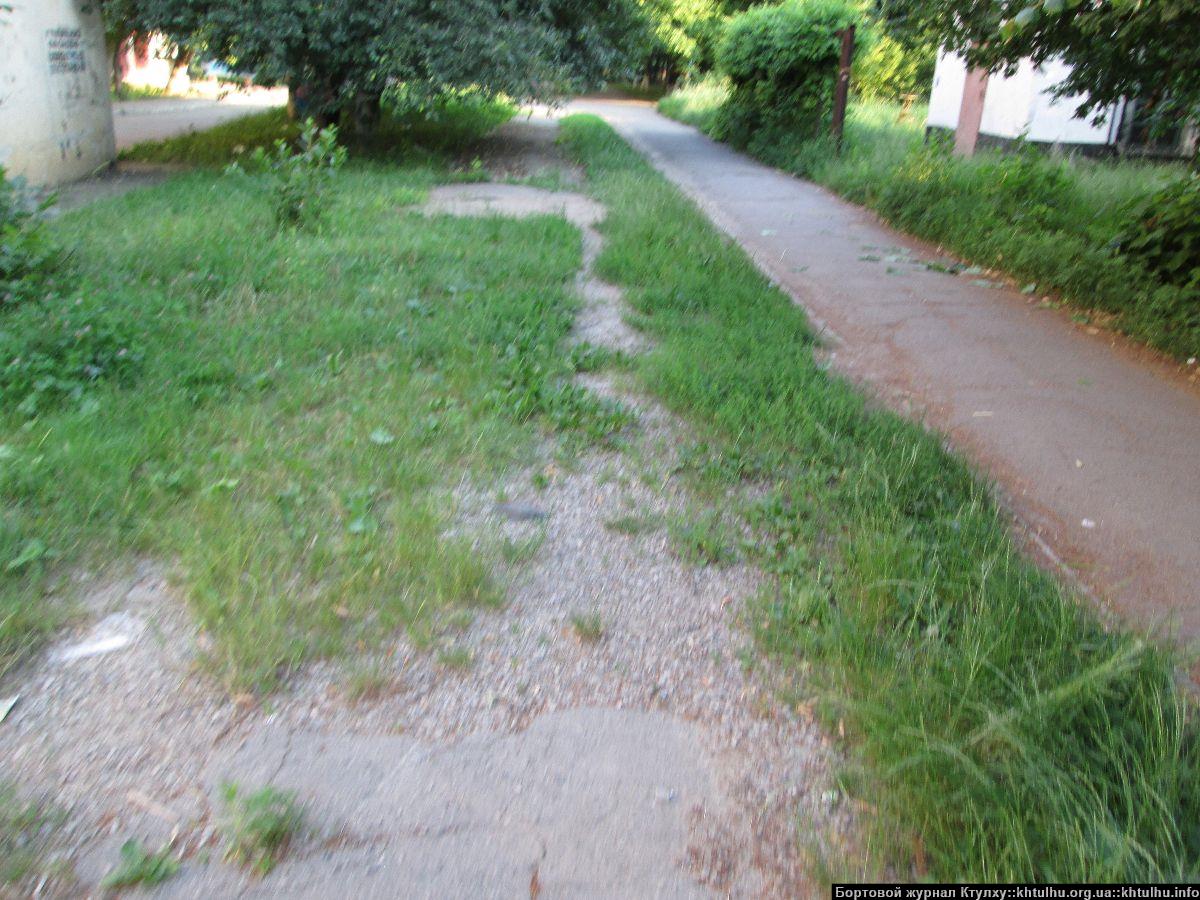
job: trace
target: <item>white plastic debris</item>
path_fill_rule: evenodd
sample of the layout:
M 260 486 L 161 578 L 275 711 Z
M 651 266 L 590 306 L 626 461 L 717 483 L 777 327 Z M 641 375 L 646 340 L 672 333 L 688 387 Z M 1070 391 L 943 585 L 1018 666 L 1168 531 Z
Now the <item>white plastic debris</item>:
M 142 621 L 126 613 L 115 613 L 100 621 L 84 641 L 64 647 L 52 654 L 53 659 L 58 662 L 69 662 L 115 651 L 130 645 L 146 627 Z
M 1096 525 L 1095 521 L 1087 518 L 1086 518 L 1081 521 L 1082 527 L 1086 529 L 1094 529 Z
M 19 695 L 15 695 L 5 698 L 0 698 L 0 722 L 3 722 L 19 700 Z

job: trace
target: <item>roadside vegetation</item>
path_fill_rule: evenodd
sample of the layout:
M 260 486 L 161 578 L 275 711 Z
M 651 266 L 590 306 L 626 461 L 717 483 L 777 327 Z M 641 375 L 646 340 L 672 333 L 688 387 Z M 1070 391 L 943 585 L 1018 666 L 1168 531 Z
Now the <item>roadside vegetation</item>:
M 485 97 L 474 91 L 466 90 L 427 98 L 394 91 L 386 97 L 383 117 L 377 129 L 368 135 L 352 136 L 353 148 L 358 155 L 388 158 L 402 157 L 410 162 L 426 153 L 436 165 L 436 156 L 458 151 L 515 114 L 515 107 L 503 100 Z M 288 119 L 287 110 L 281 107 L 244 116 L 206 130 L 163 140 L 138 144 L 122 152 L 121 160 L 205 167 L 222 167 L 260 149 L 269 150 L 277 140 L 295 141 L 299 136 L 302 123 Z
M 918 106 L 902 117 L 899 104 L 870 100 L 850 106 L 843 152 L 838 156 L 829 137 L 806 137 L 796 130 L 769 128 L 744 147 L 770 164 L 824 184 L 850 200 L 871 207 L 897 227 L 941 245 L 974 264 L 1005 272 L 1031 294 L 1067 302 L 1101 325 L 1110 326 L 1184 361 L 1200 355 L 1200 228 L 1194 224 L 1195 196 L 1200 195 L 1200 177 L 1187 175 L 1183 164 L 1055 158 L 1029 146 L 1014 152 L 982 151 L 969 160 L 952 156 L 948 145 L 935 137 L 925 141 L 923 108 Z M 720 119 L 730 102 L 730 87 L 715 74 L 679 90 L 659 102 L 662 113 L 725 139 Z M 1192 216 L 1192 224 L 1175 226 L 1169 234 L 1158 234 L 1161 215 Z M 1134 245 L 1146 241 L 1149 253 Z
M 577 302 L 570 286 L 581 259 L 577 232 L 556 217 L 524 220 L 426 218 L 411 210 L 433 183 L 457 177 L 445 157 L 409 146 L 396 149 L 392 161 L 352 161 L 335 174 L 320 217 L 291 228 L 253 177 L 194 171 L 157 187 L 64 215 L 47 226 L 18 221 L 38 273 L 26 273 L 18 301 L 1 310 L 0 489 L 5 511 L 0 534 L 0 672 L 10 668 L 70 613 L 74 572 L 84 565 L 141 554 L 166 561 L 208 637 L 207 665 L 233 690 L 270 689 L 303 660 L 370 645 L 401 628 L 425 640 L 445 609 L 496 601 L 486 554 L 444 532 L 454 508 L 447 490 L 468 472 L 485 474 L 521 456 L 540 429 L 553 429 L 580 442 L 600 440 L 629 421 L 626 412 L 568 383 L 573 361 L 563 342 Z M 488 107 L 459 107 L 452 129 L 480 133 L 496 123 Z M 220 154 L 211 134 L 192 137 L 217 159 L 240 135 L 226 129 Z
M 814 358 L 815 340 L 800 311 L 756 271 L 749 260 L 599 119 L 575 116 L 563 124 L 565 144 L 587 171 L 592 192 L 609 207 L 599 274 L 619 284 L 658 346 L 637 365 L 645 386 L 690 422 L 698 435 L 685 466 L 697 491 L 724 505 L 730 489 L 753 486 L 738 513 L 755 535 L 744 551 L 776 577 L 749 612 L 762 649 L 797 676 L 797 690 L 819 689 L 819 708 L 835 733 L 844 732 L 851 757 L 843 787 L 874 819 L 867 876 L 895 867 L 912 876 L 945 881 L 1181 881 L 1200 875 L 1200 742 L 1194 710 L 1175 686 L 1171 655 L 1131 634 L 1105 631 L 1087 607 L 1021 555 L 987 486 L 922 427 L 876 408 Z

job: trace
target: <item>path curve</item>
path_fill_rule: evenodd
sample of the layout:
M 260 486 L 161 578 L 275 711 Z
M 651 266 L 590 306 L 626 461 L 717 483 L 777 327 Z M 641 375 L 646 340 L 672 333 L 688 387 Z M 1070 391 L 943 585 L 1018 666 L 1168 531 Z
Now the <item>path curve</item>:
M 1002 487 L 1003 498 L 1030 532 L 1032 547 L 1068 568 L 1105 610 L 1115 611 L 1131 626 L 1175 635 L 1186 645 L 1200 643 L 1200 392 L 1194 367 L 1184 372 L 1126 340 L 1106 333 L 1089 334 L 1061 312 L 1040 307 L 1013 289 L 940 273 L 906 261 L 938 256 L 936 248 L 882 225 L 877 217 L 818 186 L 763 165 L 636 101 L 584 100 L 567 111 L 599 114 L 747 250 L 759 267 L 798 302 L 830 339 L 835 366 L 853 380 L 869 385 L 891 405 L 938 428 Z

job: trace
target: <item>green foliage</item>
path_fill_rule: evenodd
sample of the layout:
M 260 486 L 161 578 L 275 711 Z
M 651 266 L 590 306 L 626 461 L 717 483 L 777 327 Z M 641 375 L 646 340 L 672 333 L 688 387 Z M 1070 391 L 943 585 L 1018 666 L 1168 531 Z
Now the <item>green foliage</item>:
M 868 100 L 900 100 L 906 95 L 927 96 L 930 90 L 936 54 L 932 47 L 907 47 L 884 32 L 877 25 L 860 30 L 856 39 L 856 48 L 850 86 L 861 97 Z
M 573 613 L 570 618 L 572 628 L 579 639 L 587 643 L 597 643 L 604 637 L 606 629 L 603 617 L 596 611 L 591 613 Z
M 180 865 L 179 861 L 168 846 L 156 852 L 149 851 L 136 838 L 125 842 L 120 849 L 120 861 L 117 867 L 107 874 L 100 883 L 103 888 L 116 889 L 140 886 L 155 886 L 168 880 L 178 872 Z
M 281 228 L 312 226 L 318 223 L 324 214 L 328 187 L 339 169 L 346 163 L 347 149 L 338 145 L 336 125 L 320 129 L 312 118 L 303 124 L 295 150 L 283 139 L 276 141 L 271 152 L 259 147 L 244 162 L 232 164 L 229 171 L 254 173 L 264 182 L 271 196 L 276 225 Z
M 287 0 L 141 0 L 152 5 L 139 20 L 150 25 L 162 21 L 179 40 L 202 40 L 212 54 L 230 60 L 241 70 L 255 72 L 257 81 L 287 83 L 301 107 L 300 113 L 326 122 L 339 118 L 355 132 L 370 132 L 378 123 L 379 101 L 389 86 L 401 81 L 435 96 L 449 89 L 475 88 L 491 96 L 503 94 L 515 100 L 552 98 L 595 82 L 624 63 L 624 50 L 639 23 L 632 0 L 477 0 L 432 4 L 418 0 L 344 0 L 300 4 Z
M 777 578 L 774 588 L 750 609 L 760 642 L 803 691 L 822 685 L 821 708 L 832 723 L 843 722 L 852 758 L 846 786 L 872 807 L 881 875 L 948 881 L 1113 881 L 1191 880 L 1200 874 L 1200 742 L 1194 706 L 1175 686 L 1174 659 L 1128 634 L 1103 629 L 1089 610 L 1019 553 L 991 493 L 934 433 L 873 406 L 814 355 L 814 338 L 797 306 L 767 283 L 741 251 L 597 119 L 575 116 L 564 123 L 566 143 L 586 166 L 593 189 L 609 210 L 599 271 L 623 287 L 657 343 L 640 368 L 646 386 L 682 416 L 705 442 L 692 467 L 723 497 L 753 482 L 743 524 L 757 534 L 748 551 Z M 909 868 L 919 839 L 927 872 Z
M 0 779 L 0 894 L 4 887 L 24 884 L 39 874 L 43 857 L 55 830 L 61 825 L 63 815 L 41 804 L 21 799 L 12 783 Z
M 67 399 L 81 405 L 92 386 L 104 380 L 128 381 L 141 364 L 142 354 L 135 327 L 94 296 L 69 298 L 53 296 L 25 306 L 0 319 L 0 407 L 14 409 L 29 418 Z
M 570 385 L 577 360 L 566 343 L 578 303 L 570 287 L 581 262 L 578 232 L 557 216 L 522 220 L 427 217 L 410 210 L 433 183 L 455 177 L 447 159 L 402 149 L 404 164 L 362 160 L 343 167 L 322 229 L 276 229 L 253 184 L 204 170 L 62 215 L 46 225 L 55 243 L 73 248 L 74 293 L 58 305 L 33 303 L 0 315 L 6 362 L 26 356 L 24 339 L 100 340 L 100 374 L 76 395 L 39 396 L 34 419 L 8 405 L 0 419 L 0 672 L 15 664 L 60 621 L 74 586 L 58 573 L 135 554 L 172 561 L 173 577 L 211 643 L 200 662 L 233 691 L 271 690 L 307 661 L 375 645 L 402 630 L 415 635 L 442 612 L 496 602 L 489 557 L 450 532 L 445 492 L 466 477 L 490 477 L 547 433 L 569 442 L 608 441 L 630 414 Z M 209 149 L 227 156 L 240 137 L 235 130 Z M 441 124 L 460 129 L 465 107 L 454 105 Z M 12 405 L 26 399 L 13 385 Z M 435 123 L 423 122 L 433 144 Z
M 722 106 L 714 124 L 715 135 L 738 146 L 764 151 L 774 145 L 782 133 L 799 138 L 813 138 L 823 133 L 829 122 L 841 42 L 840 32 L 861 18 L 857 8 L 845 0 L 791 0 L 780 5 L 756 7 L 731 19 L 718 46 L 717 65 L 732 85 L 729 101 Z
M 966 54 L 969 62 L 992 69 L 1011 67 L 1025 57 L 1038 64 L 1057 58 L 1067 64 L 1067 77 L 1055 90 L 1060 97 L 1076 96 L 1078 114 L 1102 113 L 1105 107 L 1126 97 L 1138 98 L 1159 109 L 1167 122 L 1200 115 L 1200 6 L 1192 0 L 1094 0 L 999 0 L 983 3 L 972 0 L 889 0 L 886 13 L 909 33 Z
M 225 807 L 222 827 L 226 840 L 226 857 L 231 861 L 248 868 L 255 874 L 261 876 L 268 874 L 286 853 L 291 842 L 299 835 L 304 823 L 303 811 L 298 803 L 294 792 L 280 790 L 269 785 L 251 793 L 242 792 L 235 784 L 226 784 L 222 790 Z
M 654 78 L 664 73 L 670 81 L 681 74 L 699 74 L 712 68 L 715 63 L 716 48 L 728 17 L 753 5 L 753 0 L 638 0 L 650 21 L 650 41 L 644 50 L 640 70 Z
M 293 141 L 298 136 L 300 123 L 289 121 L 285 110 L 281 108 L 247 115 L 204 130 L 185 134 L 159 141 L 149 141 L 137 144 L 121 152 L 120 159 L 156 163 L 174 163 L 206 167 L 223 167 L 245 154 L 261 149 L 269 149 L 279 140 Z
M 1186 289 L 1191 293 L 1197 314 L 1200 315 L 1200 173 L 1193 172 L 1173 182 L 1147 199 L 1135 213 L 1133 226 L 1120 242 L 1119 250 L 1124 256 L 1137 262 L 1157 280 L 1163 284 Z
M 41 202 L 35 200 L 22 181 L 8 179 L 4 169 L 0 165 L 0 310 L 11 308 L 44 296 L 51 290 L 49 279 L 62 262 L 62 254 L 45 233 L 42 214 L 53 202 L 52 198 Z
M 503 99 L 488 97 L 476 91 L 452 91 L 435 97 L 394 85 L 383 97 L 383 118 L 378 128 L 369 136 L 355 135 L 348 147 L 352 156 L 393 161 L 415 161 L 434 162 L 430 153 L 458 152 L 515 114 L 515 107 Z M 183 163 L 196 166 L 223 167 L 259 149 L 270 150 L 280 139 L 292 143 L 298 140 L 301 124 L 288 119 L 285 109 L 277 109 L 249 115 L 209 129 L 159 141 L 139 144 L 122 152 L 120 158 L 159 163 Z
M 684 560 L 694 565 L 729 565 L 737 560 L 737 535 L 729 521 L 718 512 L 706 512 L 672 523 L 670 533 L 679 554 Z

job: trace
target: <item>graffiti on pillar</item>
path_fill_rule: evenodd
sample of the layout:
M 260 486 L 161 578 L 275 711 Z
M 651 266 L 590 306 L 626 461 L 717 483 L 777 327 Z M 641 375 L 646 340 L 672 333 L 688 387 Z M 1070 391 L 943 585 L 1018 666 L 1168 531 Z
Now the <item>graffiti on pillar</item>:
M 87 68 L 81 28 L 58 27 L 47 30 L 47 47 L 50 70 L 51 74 L 67 74 L 83 72 Z

